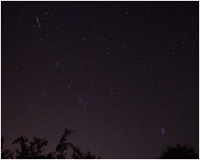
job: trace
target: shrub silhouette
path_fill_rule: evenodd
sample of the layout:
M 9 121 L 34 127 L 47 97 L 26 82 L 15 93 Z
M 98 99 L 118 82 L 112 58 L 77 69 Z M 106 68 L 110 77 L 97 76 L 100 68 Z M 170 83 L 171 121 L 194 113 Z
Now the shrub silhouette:
M 46 154 L 43 154 L 44 149 L 43 148 L 48 144 L 48 140 L 45 138 L 38 138 L 34 136 L 32 141 L 28 144 L 28 140 L 26 136 L 22 136 L 14 140 L 13 144 L 18 144 L 20 145 L 20 149 L 17 149 L 15 150 L 16 154 L 16 159 L 66 159 L 67 153 L 67 151 L 70 147 L 73 151 L 73 152 L 71 156 L 73 158 L 80 159 L 78 158 L 85 159 L 83 158 L 92 159 L 97 158 L 93 153 L 92 155 L 89 151 L 86 153 L 82 153 L 80 148 L 76 147 L 71 143 L 66 140 L 67 136 L 68 136 L 74 132 L 74 130 L 68 129 L 66 128 L 57 146 L 56 147 L 55 151 L 49 153 L 45 155 Z M 4 138 L 2 136 L 1 147 L 1 158 L 3 159 L 14 158 L 14 152 L 6 149 L 7 150 L 3 149 Z
M 181 144 L 177 144 L 175 147 L 169 146 L 167 144 L 167 149 L 162 152 L 160 157 L 158 158 L 163 159 L 199 159 L 199 156 L 194 147 L 189 146 L 187 143 L 179 143 Z
M 4 159 L 12 159 L 14 155 L 15 154 L 11 151 L 7 149 L 3 149 L 3 144 L 5 141 L 4 142 L 4 138 L 2 135 L 1 140 L 1 158 Z
M 30 142 L 30 145 L 27 145 L 28 140 L 26 136 L 21 136 L 21 137 L 14 140 L 13 144 L 19 144 L 20 146 L 20 150 L 18 149 L 15 150 L 17 155 L 16 156 L 17 159 L 31 159 L 42 158 L 46 157 L 41 153 L 44 151 L 43 147 L 47 145 L 48 141 L 48 140 L 45 139 L 47 138 L 40 139 L 42 138 L 39 138 L 33 137 L 33 141 Z
M 59 143 L 56 148 L 56 158 L 60 159 L 64 159 L 65 158 L 67 154 L 66 150 L 72 145 L 71 143 L 66 141 L 66 137 L 72 133 L 74 132 L 74 130 L 66 129 L 65 130 L 65 131 L 60 140 Z

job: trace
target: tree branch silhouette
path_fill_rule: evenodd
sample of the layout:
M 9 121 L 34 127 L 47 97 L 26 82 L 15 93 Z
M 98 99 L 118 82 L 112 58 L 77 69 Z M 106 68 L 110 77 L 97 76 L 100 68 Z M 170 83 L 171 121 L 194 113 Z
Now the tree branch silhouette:
M 76 147 L 71 143 L 67 141 L 67 136 L 71 135 L 71 134 L 76 131 L 71 129 L 66 128 L 63 135 L 62 135 L 60 140 L 54 151 L 52 151 L 45 155 L 44 153 L 43 155 L 44 150 L 43 148 L 48 144 L 48 140 L 45 138 L 38 138 L 34 136 L 33 137 L 32 141 L 29 142 L 26 136 L 22 136 L 14 140 L 12 144 L 17 144 L 21 147 L 19 149 L 15 149 L 16 156 L 15 158 L 18 159 L 39 159 L 37 158 L 44 159 L 66 159 L 68 153 L 67 151 L 70 147 L 73 151 L 73 152 L 71 156 L 72 158 L 81 159 L 87 158 L 87 159 L 91 158 L 93 159 L 97 157 L 89 151 L 86 153 L 82 153 L 80 148 L 78 147 Z M 2 137 L 1 145 L 2 149 L 1 155 L 2 159 L 9 158 L 14 158 L 14 154 L 14 152 L 9 150 L 3 150 L 3 148 L 4 138 Z

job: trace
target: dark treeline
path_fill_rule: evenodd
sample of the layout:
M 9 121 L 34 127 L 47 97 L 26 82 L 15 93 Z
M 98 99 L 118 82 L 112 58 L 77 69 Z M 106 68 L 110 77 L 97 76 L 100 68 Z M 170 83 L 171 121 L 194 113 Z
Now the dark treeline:
M 3 146 L 4 141 L 4 137 L 1 138 L 1 158 L 4 159 L 14 159 L 12 158 L 19 159 L 66 159 L 68 154 L 68 149 L 72 149 L 72 151 L 71 158 L 78 159 L 93 159 L 100 158 L 90 152 L 82 153 L 80 148 L 75 146 L 71 143 L 66 140 L 66 137 L 70 135 L 70 134 L 74 132 L 74 130 L 69 129 L 65 129 L 64 133 L 61 138 L 57 146 L 56 147 L 55 151 L 52 151 L 46 154 L 42 153 L 44 152 L 44 147 L 48 144 L 48 140 L 45 138 L 41 138 L 33 137 L 33 139 L 28 145 L 28 140 L 26 136 L 22 136 L 14 140 L 13 144 L 18 144 L 20 147 L 20 149 L 15 149 L 15 152 L 8 149 L 4 149 Z M 171 146 L 167 146 L 166 150 L 164 150 L 158 158 L 161 159 L 199 159 L 199 155 L 195 149 L 196 148 L 192 147 L 186 143 L 180 143 L 175 146 L 175 147 Z
M 55 151 L 52 151 L 46 154 L 43 153 L 44 149 L 43 148 L 48 144 L 48 140 L 45 138 L 41 138 L 33 137 L 33 139 L 28 145 L 28 140 L 26 136 L 22 136 L 14 140 L 13 144 L 18 144 L 20 145 L 20 149 L 15 149 L 15 152 L 12 151 L 8 149 L 4 149 L 3 146 L 4 141 L 4 137 L 2 137 L 1 142 L 1 158 L 4 159 L 13 159 L 11 158 L 20 159 L 66 159 L 67 157 L 67 150 L 71 148 L 72 150 L 71 158 L 78 159 L 93 159 L 100 158 L 88 151 L 87 153 L 82 153 L 80 148 L 78 147 L 76 147 L 71 143 L 66 140 L 66 137 L 70 135 L 70 134 L 74 132 L 74 130 L 69 129 L 65 129 L 65 131 L 56 147 Z
M 181 143 L 174 146 L 169 146 L 168 144 L 166 150 L 163 150 L 160 156 L 161 157 L 157 157 L 160 159 L 199 159 L 199 155 L 195 149 L 195 148 L 186 143 Z

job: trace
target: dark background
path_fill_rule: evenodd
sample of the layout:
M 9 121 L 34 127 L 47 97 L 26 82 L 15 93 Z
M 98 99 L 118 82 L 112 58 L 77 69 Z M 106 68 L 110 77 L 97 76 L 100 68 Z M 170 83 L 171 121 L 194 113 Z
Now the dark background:
M 199 149 L 199 91 L 199 72 L 198 68 L 199 56 L 199 2 L 1 2 L 1 43 L 2 47 L 1 54 L 2 95 L 1 100 L 1 130 L 6 142 L 5 147 L 11 149 L 18 147 L 11 144 L 14 139 L 22 135 L 44 137 L 49 138 L 49 144 L 46 150 L 53 151 L 66 127 L 77 130 L 69 138 L 68 140 L 85 151 L 89 151 L 103 158 L 157 158 L 167 144 L 174 145 L 180 142 L 187 142 Z M 36 17 L 38 17 L 41 31 L 37 22 Z

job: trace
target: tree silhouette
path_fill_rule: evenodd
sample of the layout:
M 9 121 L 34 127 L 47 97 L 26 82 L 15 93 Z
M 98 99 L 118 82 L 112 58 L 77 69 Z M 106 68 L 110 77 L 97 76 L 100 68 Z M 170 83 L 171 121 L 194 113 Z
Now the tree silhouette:
M 45 155 L 42 155 L 43 150 L 44 151 L 43 147 L 47 145 L 48 141 L 48 140 L 45 139 L 47 138 L 40 139 L 42 138 L 36 138 L 34 135 L 33 140 L 34 141 L 30 141 L 30 145 L 27 145 L 28 141 L 27 137 L 25 136 L 21 136 L 21 137 L 14 140 L 13 144 L 18 144 L 20 145 L 20 149 L 17 149 L 15 150 L 17 155 L 16 156 L 17 159 L 32 159 L 41 158 L 45 158 Z
M 83 155 L 82 159 L 97 159 L 96 155 L 93 154 L 89 151 Z M 97 158 L 100 159 L 100 157 Z
M 167 149 L 162 152 L 160 157 L 158 158 L 163 159 L 199 159 L 199 156 L 194 147 L 192 147 L 186 143 L 182 143 L 178 144 L 174 147 L 167 145 Z
M 66 157 L 67 153 L 66 150 L 71 146 L 73 146 L 71 143 L 66 141 L 66 137 L 75 131 L 75 130 L 68 129 L 66 128 L 63 135 L 62 136 L 59 142 L 59 143 L 56 148 L 56 158 L 61 159 L 67 158 Z
M 3 144 L 5 141 L 3 135 L 1 138 L 1 158 L 4 159 L 12 159 L 14 155 L 15 154 L 11 151 L 7 149 L 3 149 Z
M 83 153 L 80 151 L 81 149 L 77 147 L 72 146 L 73 150 L 72 158 L 77 159 L 100 159 L 100 157 L 96 157 L 96 155 L 92 154 L 90 153 L 92 152 L 87 151 L 89 152 Z
M 66 129 L 65 130 L 65 131 L 59 142 L 59 143 L 56 148 L 56 158 L 61 159 L 59 158 L 63 159 L 66 158 L 67 153 L 66 151 L 69 147 L 73 150 L 72 157 L 72 158 L 79 159 L 93 159 L 97 158 L 94 154 L 91 154 L 88 150 L 88 152 L 84 154 L 85 153 L 82 153 L 80 148 L 74 146 L 72 143 L 68 142 L 67 143 L 66 137 L 74 132 L 76 130 Z M 101 157 L 97 157 L 99 158 Z
M 29 142 L 26 136 L 22 136 L 14 140 L 15 141 L 11 144 L 18 144 L 20 145 L 20 149 L 15 149 L 16 155 L 16 159 L 66 159 L 67 157 L 67 151 L 70 147 L 73 151 L 72 155 L 72 158 L 81 159 L 93 159 L 97 158 L 93 153 L 92 155 L 89 151 L 86 153 L 82 153 L 80 148 L 76 147 L 71 143 L 66 140 L 67 136 L 68 136 L 74 132 L 74 130 L 68 129 L 66 128 L 57 146 L 56 147 L 55 151 L 49 153 L 45 155 L 46 154 L 42 154 L 44 150 L 43 148 L 48 144 L 48 140 L 45 138 L 38 138 L 34 136 L 32 141 Z M 3 150 L 3 147 L 4 139 L 2 136 L 1 146 L 2 150 L 1 151 L 1 158 L 4 159 L 13 158 L 15 153 L 9 150 Z

